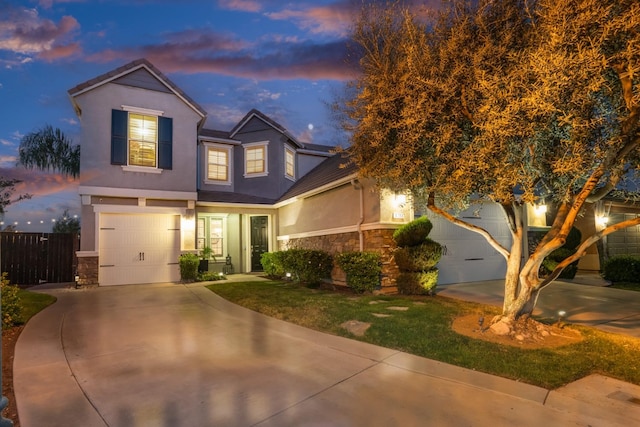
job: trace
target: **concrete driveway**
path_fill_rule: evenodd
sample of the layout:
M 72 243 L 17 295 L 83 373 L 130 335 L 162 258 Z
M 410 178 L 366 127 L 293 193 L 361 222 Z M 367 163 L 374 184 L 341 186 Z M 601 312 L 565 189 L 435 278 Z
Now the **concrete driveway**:
M 595 375 L 556 391 L 551 391 L 344 338 L 308 330 L 249 311 L 226 301 L 200 285 L 161 284 L 82 289 L 46 290 L 59 300 L 31 319 L 17 343 L 14 366 L 14 387 L 22 427 L 163 426 L 521 426 L 589 425 L 626 426 L 640 423 L 639 387 Z M 238 281 L 251 276 L 235 276 Z

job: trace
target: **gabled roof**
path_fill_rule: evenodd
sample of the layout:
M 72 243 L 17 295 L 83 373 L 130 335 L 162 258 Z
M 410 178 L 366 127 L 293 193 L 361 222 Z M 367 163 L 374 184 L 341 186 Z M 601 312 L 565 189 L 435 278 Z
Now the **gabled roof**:
M 219 141 L 238 145 L 242 143 L 237 140 L 231 138 L 228 131 L 215 130 L 211 129 L 200 129 L 198 133 L 199 139 L 204 140 Z
M 351 178 L 355 178 L 358 169 L 356 165 L 352 163 L 342 153 L 338 153 L 325 160 L 301 178 L 287 191 L 280 198 L 277 202 L 283 202 L 294 197 L 316 190 L 320 190 L 330 184 L 346 181 Z
M 233 138 L 250 120 L 254 118 L 258 118 L 271 127 L 283 135 L 289 140 L 293 143 L 299 148 L 303 148 L 303 144 L 299 142 L 296 138 L 291 135 L 288 130 L 278 123 L 258 110 L 257 109 L 253 109 L 248 112 L 238 124 L 232 129 L 230 133 L 230 137 Z
M 144 69 L 156 78 L 169 92 L 173 93 L 181 99 L 198 114 L 202 117 L 206 117 L 206 111 L 185 93 L 153 65 L 147 59 L 138 59 L 76 86 L 67 91 L 72 99 L 77 96 L 87 92 L 105 84 L 109 83 L 142 69 Z

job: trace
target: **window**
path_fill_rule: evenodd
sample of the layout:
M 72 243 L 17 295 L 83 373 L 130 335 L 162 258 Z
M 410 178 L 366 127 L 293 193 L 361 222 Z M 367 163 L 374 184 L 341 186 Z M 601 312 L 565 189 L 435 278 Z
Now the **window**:
M 268 166 L 267 162 L 268 154 L 266 142 L 260 142 L 256 143 L 244 144 L 245 164 L 245 177 L 256 177 L 268 175 Z
M 209 147 L 207 150 L 207 179 L 215 181 L 222 181 L 227 182 L 229 179 L 229 153 L 227 149 L 213 148 Z
M 209 240 L 213 255 L 217 257 L 223 257 L 223 219 L 219 218 L 211 217 L 210 220 L 210 236 Z
M 249 174 L 262 173 L 265 171 L 264 152 L 264 147 L 257 147 L 255 148 L 248 148 L 246 151 L 246 173 Z
M 123 106 L 123 110 L 112 110 L 111 155 L 111 164 L 126 167 L 138 168 L 136 170 L 146 169 L 151 172 L 161 173 L 160 169 L 172 169 L 172 119 L 162 116 L 163 112 L 154 110 Z
M 156 117 L 130 113 L 129 118 L 129 165 L 135 166 L 156 167 L 156 151 L 158 122 Z
M 210 247 L 212 250 L 212 255 L 216 257 L 218 261 L 225 256 L 226 250 L 225 246 L 226 220 L 226 215 L 220 214 L 207 214 L 197 217 L 197 240 L 196 249 L 200 250 L 206 247 Z
M 294 152 L 290 149 L 285 147 L 285 176 L 291 179 L 295 179 L 295 161 Z

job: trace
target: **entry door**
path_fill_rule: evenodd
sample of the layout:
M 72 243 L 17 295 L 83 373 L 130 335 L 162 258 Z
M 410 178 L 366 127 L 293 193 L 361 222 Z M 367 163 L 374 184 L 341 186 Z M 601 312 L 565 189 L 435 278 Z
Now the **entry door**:
M 251 271 L 264 271 L 261 262 L 261 255 L 266 252 L 268 252 L 268 216 L 253 216 L 251 219 Z

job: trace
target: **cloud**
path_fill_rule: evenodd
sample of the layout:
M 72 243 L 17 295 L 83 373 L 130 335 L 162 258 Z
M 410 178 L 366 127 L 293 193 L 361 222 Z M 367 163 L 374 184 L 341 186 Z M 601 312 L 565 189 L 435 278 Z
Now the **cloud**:
M 64 3 L 80 3 L 86 1 L 84 0 L 39 0 L 38 3 L 40 6 L 46 9 L 50 9 L 53 5 L 55 3 L 59 3 L 57 4 Z
M 87 57 L 89 61 L 100 62 L 110 62 L 116 60 L 133 60 L 144 56 L 165 72 L 198 73 L 213 73 L 236 77 L 251 78 L 259 80 L 325 79 L 345 81 L 354 77 L 353 69 L 346 64 L 347 53 L 346 40 L 336 40 L 325 43 L 318 43 L 311 41 L 301 41 L 295 38 L 284 39 L 272 38 L 256 43 L 251 43 L 233 38 L 227 34 L 221 34 L 205 29 L 166 34 L 164 43 L 114 50 L 106 50 Z
M 219 0 L 218 3 L 219 7 L 224 9 L 241 11 L 250 12 L 258 12 L 263 9 L 260 1 L 254 0 Z
M 65 177 L 56 173 L 49 173 L 17 167 L 10 168 L 0 167 L 0 176 L 9 179 L 16 179 L 22 181 L 15 186 L 15 194 L 30 194 L 34 197 L 39 196 L 44 196 L 71 191 L 77 191 L 78 181 L 69 177 Z
M 300 28 L 315 34 L 334 34 L 343 37 L 347 36 L 353 21 L 359 10 L 358 4 L 353 2 L 337 2 L 330 5 L 317 7 L 312 7 L 296 9 L 285 9 L 275 12 L 264 13 L 269 19 L 289 21 Z
M 76 126 L 80 123 L 74 118 L 62 118 L 61 121 L 70 125 Z
M 10 168 L 16 164 L 17 158 L 16 156 L 4 155 L 0 155 L 0 169 L 3 168 Z M 3 145 L 7 145 L 9 144 L 5 144 L 5 140 L 1 140 Z M 5 176 L 1 175 L 0 176 L 4 177 Z
M 0 50 L 8 51 L 16 55 L 15 63 L 21 63 L 28 62 L 28 58 L 32 55 L 48 61 L 72 55 L 80 51 L 80 45 L 71 41 L 80 26 L 77 20 L 71 16 L 63 16 L 58 23 L 41 17 L 36 9 L 16 8 L 1 2 L 0 4 L 0 31 Z

